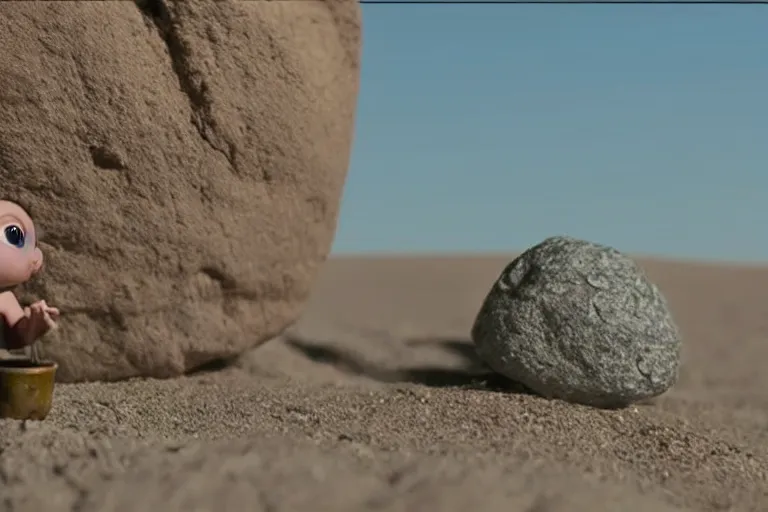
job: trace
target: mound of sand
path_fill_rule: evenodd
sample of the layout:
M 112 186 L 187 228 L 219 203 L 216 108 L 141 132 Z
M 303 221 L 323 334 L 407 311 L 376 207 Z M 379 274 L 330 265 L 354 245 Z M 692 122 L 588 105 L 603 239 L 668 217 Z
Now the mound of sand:
M 644 265 L 667 296 L 685 337 L 685 357 L 680 381 L 672 391 L 650 403 L 617 411 L 604 411 L 502 390 L 476 359 L 467 334 L 482 299 L 508 258 L 332 259 L 325 268 L 303 320 L 286 335 L 246 354 L 234 364 L 174 380 L 59 385 L 51 417 L 43 423 L 0 421 L 0 510 L 26 511 L 241 510 L 245 502 L 252 510 L 279 511 L 445 510 L 532 511 L 762 511 L 768 507 L 768 375 L 762 369 L 768 353 L 768 316 L 764 315 L 768 269 L 644 261 Z

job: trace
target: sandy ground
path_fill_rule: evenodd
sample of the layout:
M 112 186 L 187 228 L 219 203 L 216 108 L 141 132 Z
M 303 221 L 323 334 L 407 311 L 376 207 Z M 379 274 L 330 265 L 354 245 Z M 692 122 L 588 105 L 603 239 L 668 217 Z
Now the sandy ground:
M 93 512 L 162 510 L 175 511 L 348 511 L 571 511 L 768 510 L 768 318 L 768 269 L 644 261 L 644 267 L 665 292 L 685 336 L 685 362 L 680 381 L 672 392 L 651 402 L 619 411 L 602 411 L 514 393 L 484 371 L 475 359 L 467 333 L 486 291 L 508 258 L 335 259 L 327 263 L 302 321 L 285 336 L 251 352 L 233 364 L 172 381 L 136 380 L 118 384 L 58 385 L 53 412 L 44 423 L 0 421 L 0 511 Z

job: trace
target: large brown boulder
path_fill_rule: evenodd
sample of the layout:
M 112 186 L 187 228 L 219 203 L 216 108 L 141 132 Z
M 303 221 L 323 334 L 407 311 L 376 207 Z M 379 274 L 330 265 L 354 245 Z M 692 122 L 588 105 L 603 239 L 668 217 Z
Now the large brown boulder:
M 59 379 L 64 381 L 113 380 L 137 376 L 171 377 L 216 359 L 231 357 L 278 334 L 297 318 L 319 266 L 329 253 L 348 164 L 359 80 L 360 8 L 356 1 L 284 1 L 140 0 L 136 2 L 0 2 L 0 194 L 25 204 L 44 231 L 45 272 L 21 295 L 42 297 L 63 310 L 61 328 L 44 340 L 43 352 L 60 363 Z

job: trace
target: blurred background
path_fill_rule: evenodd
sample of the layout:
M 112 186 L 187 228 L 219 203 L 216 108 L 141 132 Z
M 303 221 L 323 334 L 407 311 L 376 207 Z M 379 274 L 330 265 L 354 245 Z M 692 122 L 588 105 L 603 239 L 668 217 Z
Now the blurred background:
M 364 5 L 364 52 L 355 144 L 333 253 L 481 253 L 519 251 L 553 234 L 568 234 L 615 246 L 626 252 L 686 258 L 744 261 L 768 260 L 766 192 L 768 188 L 768 38 L 766 5 L 406 5 Z

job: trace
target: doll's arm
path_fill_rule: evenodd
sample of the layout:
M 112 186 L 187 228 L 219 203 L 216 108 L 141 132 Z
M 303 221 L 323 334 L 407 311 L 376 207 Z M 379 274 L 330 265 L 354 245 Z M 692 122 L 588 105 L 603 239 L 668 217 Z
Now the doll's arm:
M 29 319 L 20 305 L 14 294 L 8 291 L 0 293 L 0 314 L 4 319 L 4 334 L 3 338 L 6 345 L 4 348 L 12 350 L 22 348 L 28 344 L 27 336 Z
M 20 320 L 26 316 L 24 311 L 13 293 L 9 291 L 0 293 L 0 313 L 4 318 L 5 322 L 10 326 L 15 325 Z

